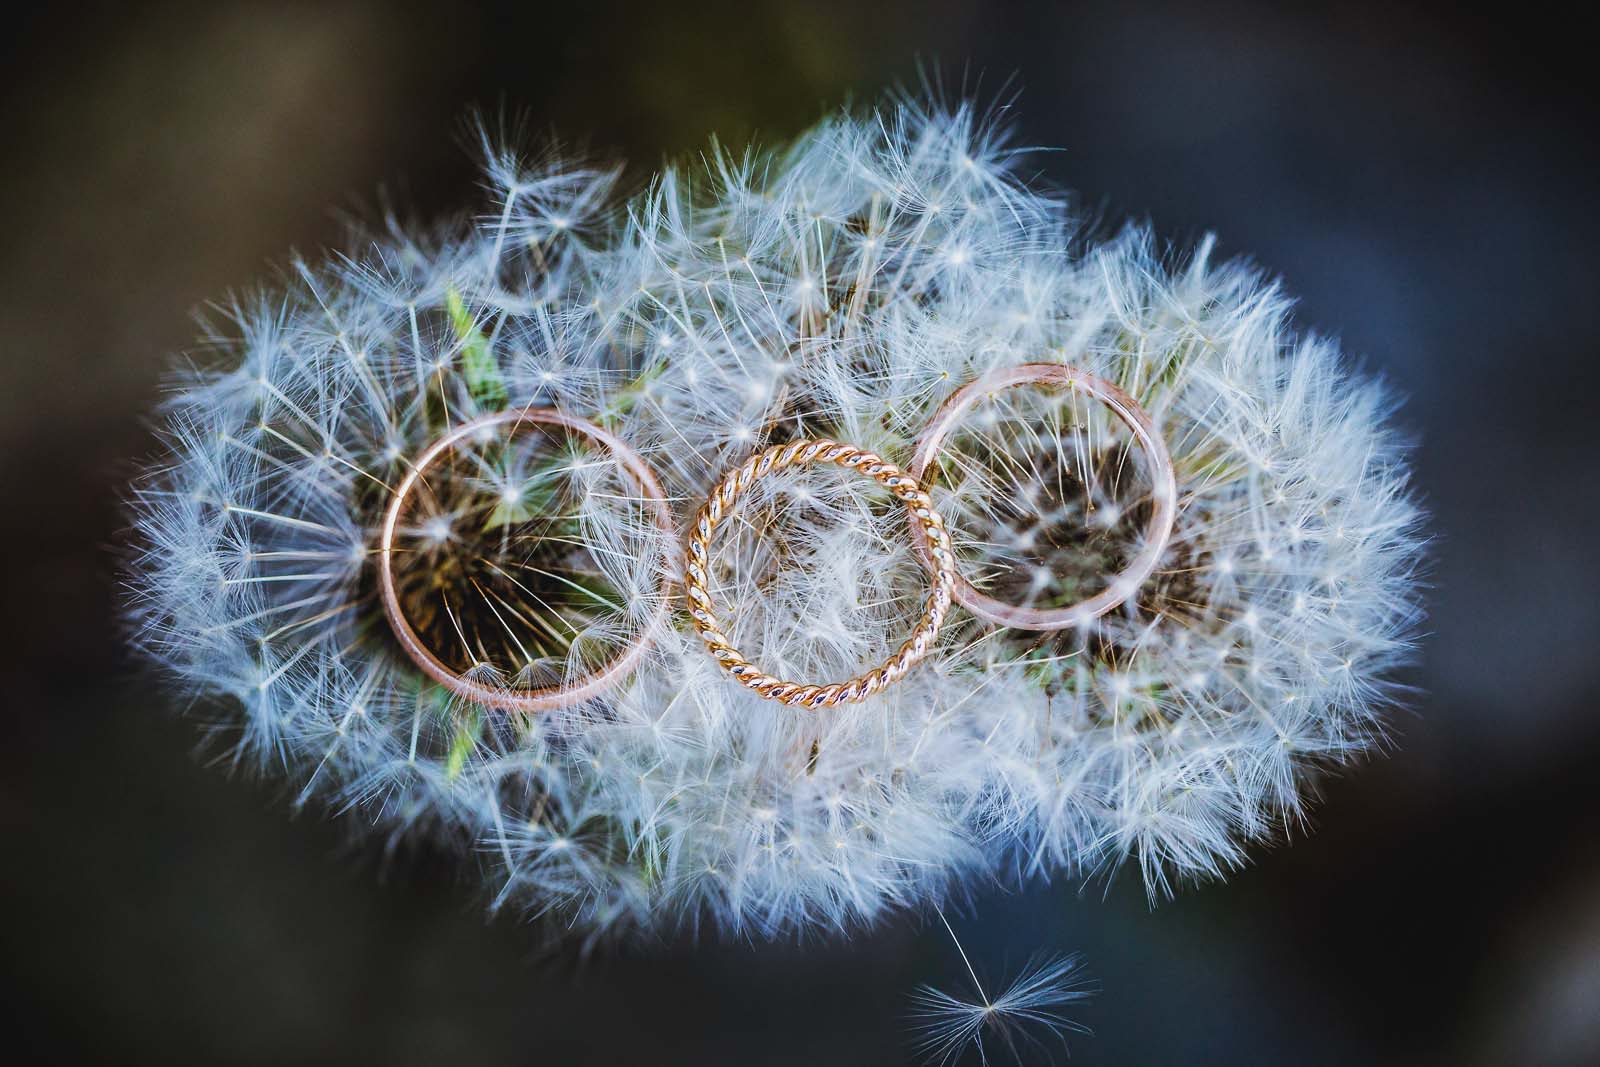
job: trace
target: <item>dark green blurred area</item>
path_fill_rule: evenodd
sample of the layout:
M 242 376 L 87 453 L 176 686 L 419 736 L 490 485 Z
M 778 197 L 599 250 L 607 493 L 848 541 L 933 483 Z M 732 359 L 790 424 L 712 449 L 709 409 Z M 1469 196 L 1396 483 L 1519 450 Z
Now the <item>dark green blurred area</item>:
M 806 947 L 707 943 L 579 957 L 508 919 L 489 922 L 443 858 L 347 850 L 337 825 L 192 757 L 196 732 L 121 648 L 114 584 L 121 494 L 170 355 L 192 342 L 191 309 L 265 277 L 293 246 L 309 252 L 338 243 L 342 211 L 373 218 L 380 190 L 420 220 L 476 208 L 475 173 L 457 135 L 472 106 L 630 160 L 633 179 L 707 141 L 790 137 L 830 106 L 918 78 L 918 63 L 992 101 L 1015 75 L 1021 141 L 1066 150 L 1033 157 L 1040 173 L 1110 220 L 1137 213 L 1182 245 L 1211 229 L 1287 278 L 1305 326 L 1339 334 L 1347 350 L 1411 398 L 1400 418 L 1419 437 L 1418 482 L 1435 517 L 1435 585 L 1415 712 L 1397 715 L 1393 754 L 1325 781 L 1314 823 L 1228 881 L 1148 909 L 1136 875 L 983 897 L 956 928 L 983 971 L 998 979 L 1036 950 L 1081 950 L 1104 992 L 1072 1013 L 1097 1033 L 1072 1041 L 1073 1063 L 1600 1063 L 1599 564 L 1592 549 L 1600 509 L 1593 119 L 1569 42 L 1442 9 L 1343 6 L 1326 15 L 1247 7 L 894 3 L 523 6 L 227 5 L 52 13 L 13 23 L 4 51 L 0 398 L 0 531 L 7 597 L 0 665 L 12 759 L 0 782 L 6 849 L 3 948 L 12 1044 L 32 1059 L 77 1061 L 876 1065 L 908 1062 L 904 994 L 924 980 L 959 989 L 963 972 L 942 930 L 910 922 Z

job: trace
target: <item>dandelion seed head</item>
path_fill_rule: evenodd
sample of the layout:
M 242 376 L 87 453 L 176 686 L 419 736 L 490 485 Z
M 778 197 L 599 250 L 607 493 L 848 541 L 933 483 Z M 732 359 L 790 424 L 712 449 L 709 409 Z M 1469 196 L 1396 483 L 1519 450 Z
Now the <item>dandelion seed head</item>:
M 1133 864 L 1153 894 L 1227 871 L 1301 811 L 1304 776 L 1372 747 L 1415 630 L 1420 520 L 1385 392 L 1348 372 L 1332 343 L 1291 332 L 1288 297 L 1250 265 L 1214 262 L 1209 240 L 1185 259 L 1166 256 L 1140 226 L 1078 254 L 1065 201 L 1018 178 L 1019 154 L 979 111 L 902 101 L 867 115 L 837 115 L 777 151 L 710 154 L 664 171 L 630 203 L 616 201 L 616 173 L 483 143 L 491 199 L 471 225 L 421 236 L 390 220 L 326 263 L 295 262 L 283 285 L 227 303 L 205 330 L 206 357 L 176 378 L 164 408 L 163 452 L 134 487 L 128 610 L 140 644 L 182 689 L 228 708 L 216 738 L 238 765 L 290 778 L 297 803 L 318 799 L 382 834 L 460 844 L 482 865 L 491 903 L 605 932 L 678 925 L 761 934 L 842 927 L 941 899 L 955 880 L 1017 870 L 1031 877 Z M 1047 633 L 993 627 L 957 610 L 921 667 L 860 705 L 810 714 L 762 700 L 729 680 L 680 621 L 653 626 L 681 563 L 631 477 L 605 450 L 566 432 L 504 432 L 481 417 L 534 405 L 578 415 L 628 443 L 656 475 L 681 529 L 722 471 L 765 445 L 810 436 L 837 438 L 904 464 L 938 406 L 963 383 L 1008 366 L 1057 362 L 1117 385 L 1146 412 L 1171 453 L 1177 496 L 1151 479 L 1141 447 L 1106 406 L 1078 387 L 1002 389 L 970 411 L 926 474 L 966 581 L 1007 604 L 1066 612 L 1072 625 Z M 712 585 L 741 648 L 793 678 L 844 679 L 893 654 L 917 615 L 928 584 L 899 503 L 864 479 L 812 468 L 762 480 L 724 527 Z M 648 629 L 650 649 L 603 695 L 536 715 L 512 714 L 439 685 L 401 650 L 377 595 L 377 550 L 389 502 L 408 475 L 418 477 L 393 536 L 399 602 L 418 637 L 445 666 L 498 693 L 580 680 Z M 1149 515 L 1167 503 L 1176 521 L 1148 580 L 1120 576 L 1146 543 Z M 419 476 L 416 459 L 458 426 L 479 427 Z M 1100 615 L 1074 607 L 1108 588 L 1118 606 Z

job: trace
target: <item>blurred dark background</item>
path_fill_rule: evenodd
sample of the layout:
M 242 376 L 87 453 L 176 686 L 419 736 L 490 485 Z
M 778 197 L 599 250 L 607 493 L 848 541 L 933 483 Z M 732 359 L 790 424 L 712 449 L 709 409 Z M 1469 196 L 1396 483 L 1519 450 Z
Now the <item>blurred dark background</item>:
M 468 107 L 526 109 L 534 124 L 631 160 L 635 179 L 707 138 L 790 137 L 827 108 L 933 69 L 992 98 L 1014 76 L 1023 142 L 1066 149 L 1036 158 L 1043 173 L 1111 220 L 1145 214 L 1175 243 L 1218 230 L 1226 252 L 1253 254 L 1301 296 L 1299 315 L 1410 396 L 1401 418 L 1418 439 L 1417 479 L 1433 515 L 1435 587 L 1415 710 L 1396 716 L 1393 753 L 1324 781 L 1314 826 L 1233 877 L 1149 910 L 1136 876 L 985 897 L 956 927 L 982 970 L 997 979 L 1037 949 L 1081 950 L 1104 992 L 1073 1014 L 1097 1032 L 1072 1042 L 1074 1064 L 1276 1063 L 1571 1064 L 1600 1062 L 1600 587 L 1594 532 L 1600 514 L 1595 129 L 1582 78 L 1595 61 L 1571 19 L 1502 25 L 1447 7 L 1345 4 L 1325 15 L 1264 7 L 796 3 L 448 5 L 335 4 L 110 8 L 8 16 L 0 99 L 0 324 L 0 545 L 5 573 L 0 659 L 9 759 L 0 780 L 7 1044 L 43 1061 L 877 1065 L 908 1062 L 904 994 L 922 980 L 961 987 L 961 967 L 941 929 L 910 922 L 807 948 L 706 944 L 576 958 L 509 920 L 485 921 L 471 892 L 438 857 L 408 857 L 385 869 L 314 812 L 292 821 L 271 788 L 233 780 L 191 755 L 194 733 L 121 648 L 114 581 L 121 486 L 151 441 L 143 420 L 169 356 L 192 341 L 191 309 L 265 273 L 293 246 L 312 252 L 340 239 L 340 210 L 371 217 L 379 189 L 421 219 L 476 207 L 475 171 L 454 136 Z

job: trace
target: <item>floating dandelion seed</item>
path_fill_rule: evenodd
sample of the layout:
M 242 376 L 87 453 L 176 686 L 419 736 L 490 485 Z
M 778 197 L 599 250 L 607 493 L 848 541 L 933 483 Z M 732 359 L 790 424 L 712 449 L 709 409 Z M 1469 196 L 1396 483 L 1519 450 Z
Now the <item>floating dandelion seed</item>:
M 941 910 L 938 916 L 949 934 L 971 981 L 975 997 L 961 997 L 924 984 L 913 993 L 911 1017 L 917 1051 L 943 1067 L 954 1063 L 969 1049 L 975 1049 L 982 1064 L 990 1063 L 984 1037 L 1003 1046 L 1015 1062 L 1023 1064 L 1023 1053 L 1030 1048 L 1048 1056 L 1052 1044 L 1059 1043 L 1062 1053 L 1070 1054 L 1066 1041 L 1068 1033 L 1089 1034 L 1089 1029 L 1061 1014 L 1062 1007 L 1094 996 L 1098 987 L 1083 978 L 1081 956 L 1036 957 L 995 997 L 988 996 L 969 959 Z

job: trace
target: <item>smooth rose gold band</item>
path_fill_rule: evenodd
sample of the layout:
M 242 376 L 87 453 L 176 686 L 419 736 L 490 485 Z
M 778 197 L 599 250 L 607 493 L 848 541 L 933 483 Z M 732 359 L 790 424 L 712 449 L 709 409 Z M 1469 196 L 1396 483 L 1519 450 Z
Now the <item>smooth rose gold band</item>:
M 508 438 L 534 426 L 559 426 L 588 439 L 605 449 L 636 485 L 653 523 L 669 545 L 676 543 L 677 535 L 670 508 L 656 477 L 642 457 L 613 433 L 590 421 L 549 408 L 531 407 L 486 415 L 462 424 L 434 442 L 417 457 L 393 494 L 384 517 L 378 546 L 379 592 L 390 627 L 405 653 L 430 677 L 457 694 L 487 707 L 520 712 L 540 712 L 573 705 L 602 694 L 628 674 L 651 644 L 656 630 L 667 622 L 674 583 L 666 558 L 661 560 L 661 593 L 649 619 L 610 660 L 588 675 L 554 686 L 535 688 L 496 687 L 469 680 L 442 662 L 417 636 L 400 606 L 393 566 L 394 547 L 399 518 L 407 500 L 430 466 L 450 449 L 489 430 L 498 430 Z
M 1035 362 L 997 369 L 968 383 L 946 399 L 923 430 L 907 472 L 925 482 L 931 465 L 964 414 L 982 400 L 1004 389 L 1027 385 L 1053 385 L 1081 391 L 1105 404 L 1129 429 L 1140 445 L 1151 484 L 1152 510 L 1142 545 L 1127 567 L 1111 577 L 1105 590 L 1087 599 L 1063 608 L 1037 609 L 1002 602 L 981 593 L 957 575 L 952 594 L 956 601 L 983 620 L 1003 626 L 1036 631 L 1055 631 L 1087 623 L 1127 601 L 1152 574 L 1172 535 L 1177 501 L 1175 472 L 1168 449 L 1148 414 L 1126 392 L 1109 382 L 1069 365 Z M 925 560 L 931 561 L 926 540 L 913 522 L 912 529 Z

